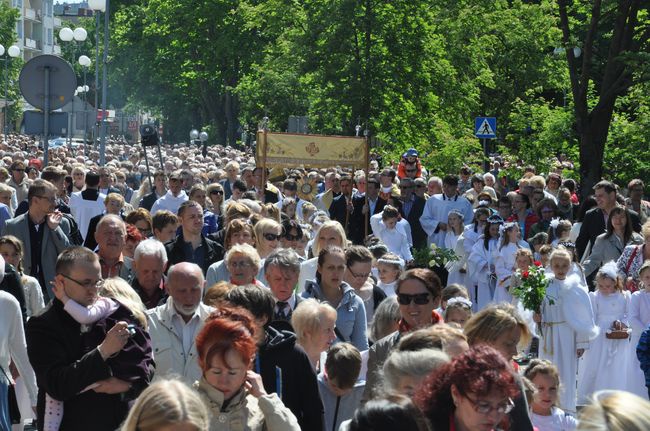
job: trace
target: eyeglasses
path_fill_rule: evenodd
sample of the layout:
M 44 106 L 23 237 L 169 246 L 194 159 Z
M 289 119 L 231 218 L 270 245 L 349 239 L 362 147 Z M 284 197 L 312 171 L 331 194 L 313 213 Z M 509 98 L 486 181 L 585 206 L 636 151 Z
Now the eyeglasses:
M 480 414 L 488 414 L 493 411 L 495 411 L 500 414 L 507 414 L 511 412 L 514 407 L 514 402 L 509 398 L 503 403 L 495 407 L 486 402 L 482 401 L 478 401 L 472 400 L 469 396 L 465 395 L 465 397 L 472 405 L 475 411 Z
M 233 268 L 248 268 L 252 266 L 252 263 L 249 261 L 232 261 L 227 265 Z
M 22 169 L 16 168 L 17 169 L 13 169 L 12 171 L 17 172 L 24 172 L 25 170 L 26 169 Z
M 426 188 L 426 185 L 423 185 L 419 184 L 421 185 L 416 185 L 416 188 L 420 189 L 421 188 Z
M 424 293 L 411 295 L 402 293 L 397 295 L 398 303 L 401 305 L 409 305 L 412 301 L 417 305 L 424 305 L 429 303 L 430 299 L 430 293 Z
M 56 199 L 54 196 L 50 197 L 40 195 L 36 195 L 34 196 L 43 199 L 45 199 L 52 203 L 53 203 L 57 200 Z
M 209 193 L 212 195 L 223 195 L 224 193 L 224 191 L 222 190 L 213 190 Z
M 289 241 L 294 241 L 299 240 L 302 238 L 301 236 L 296 234 L 297 235 L 286 234 L 285 233 L 284 238 Z
M 82 282 L 75 279 L 66 275 L 61 273 L 60 275 L 65 278 L 87 289 L 95 288 L 99 288 L 101 284 L 104 280 L 100 279 L 96 281 L 86 281 Z
M 415 172 L 418 170 L 414 169 L 406 169 L 406 172 Z
M 366 279 L 370 276 L 370 272 L 366 273 L 357 273 L 353 272 L 349 267 L 347 269 L 354 278 L 365 279 Z
M 282 235 L 270 233 L 264 233 L 263 236 L 266 240 L 271 241 L 276 241 L 281 239 Z
M 399 188 L 403 190 L 406 190 L 413 189 L 413 186 L 404 186 L 400 185 Z

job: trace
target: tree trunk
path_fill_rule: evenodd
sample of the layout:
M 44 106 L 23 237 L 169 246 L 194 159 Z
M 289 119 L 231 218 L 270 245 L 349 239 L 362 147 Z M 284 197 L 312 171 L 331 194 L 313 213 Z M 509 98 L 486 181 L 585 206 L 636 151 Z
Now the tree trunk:
M 586 118 L 580 118 L 578 122 L 579 126 L 580 140 L 580 156 L 581 196 L 583 200 L 588 196 L 593 193 L 593 186 L 597 183 L 602 180 L 604 152 L 608 136 L 609 128 L 615 104 L 611 103 L 591 112 Z

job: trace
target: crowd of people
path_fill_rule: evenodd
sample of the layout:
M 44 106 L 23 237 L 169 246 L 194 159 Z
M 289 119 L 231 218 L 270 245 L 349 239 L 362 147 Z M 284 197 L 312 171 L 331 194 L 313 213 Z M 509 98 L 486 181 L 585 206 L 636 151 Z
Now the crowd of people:
M 650 430 L 650 246 L 650 207 L 640 178 L 620 186 L 602 179 L 582 201 L 575 180 L 563 176 L 571 165 L 561 159 L 553 172 L 537 172 L 534 166 L 522 166 L 520 178 L 508 178 L 497 156 L 487 172 L 467 166 L 441 177 L 430 174 L 414 148 L 395 161 L 371 160 L 369 171 L 335 167 L 314 170 L 307 166 L 266 169 L 246 150 L 217 146 L 206 149 L 180 145 L 161 145 L 162 160 L 117 138 L 109 141 L 102 167 L 93 148 L 58 147 L 50 150 L 48 167 L 43 165 L 43 149 L 27 136 L 9 135 L 0 143 L 0 431 L 21 430 L 32 418 L 39 430 L 194 430 L 413 431 L 536 430 Z M 541 271 L 546 287 L 541 307 L 531 310 L 518 293 L 529 271 Z M 442 264 L 428 258 L 443 250 L 450 258 Z

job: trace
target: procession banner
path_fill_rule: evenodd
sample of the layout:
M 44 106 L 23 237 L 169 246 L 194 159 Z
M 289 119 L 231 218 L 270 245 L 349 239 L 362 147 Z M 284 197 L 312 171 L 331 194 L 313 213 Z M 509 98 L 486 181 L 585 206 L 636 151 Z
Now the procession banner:
M 307 168 L 341 166 L 362 168 L 366 166 L 366 139 L 362 137 L 352 137 L 281 133 L 259 131 L 257 138 L 256 158 L 258 164 L 268 167 L 294 167 L 302 164 Z

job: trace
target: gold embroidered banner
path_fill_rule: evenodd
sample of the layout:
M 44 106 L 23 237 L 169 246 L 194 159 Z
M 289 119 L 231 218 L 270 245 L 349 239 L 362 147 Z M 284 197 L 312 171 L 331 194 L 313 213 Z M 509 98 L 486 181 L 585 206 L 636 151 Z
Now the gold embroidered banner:
M 303 165 L 307 168 L 318 167 L 344 166 L 362 168 L 366 167 L 366 138 L 353 137 L 276 133 L 268 133 L 258 132 L 257 139 L 256 160 L 260 166 L 266 154 L 266 167 L 294 167 L 298 165 Z

